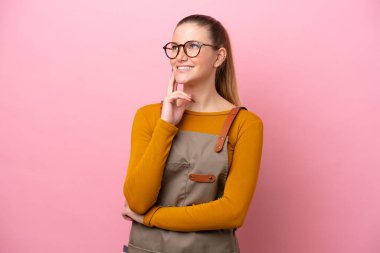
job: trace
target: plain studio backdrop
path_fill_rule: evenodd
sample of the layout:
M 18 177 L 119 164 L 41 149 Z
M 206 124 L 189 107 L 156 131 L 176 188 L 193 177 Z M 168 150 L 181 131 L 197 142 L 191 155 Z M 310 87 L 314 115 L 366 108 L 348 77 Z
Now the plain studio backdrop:
M 157 103 L 165 96 L 171 68 L 161 46 L 171 40 L 174 27 L 179 20 L 191 14 L 208 14 L 221 21 L 230 34 L 242 104 L 262 118 L 264 125 L 263 156 L 257 188 L 244 224 L 237 232 L 242 252 L 273 253 L 371 253 L 380 252 L 380 164 L 379 160 L 380 96 L 379 88 L 380 2 L 376 0 L 266 1 L 202 1 L 38 0 L 0 0 L 0 253 L 122 252 L 122 246 L 128 243 L 131 222 L 123 219 L 120 214 L 124 203 L 123 184 L 129 160 L 131 125 L 136 109 L 146 104 Z

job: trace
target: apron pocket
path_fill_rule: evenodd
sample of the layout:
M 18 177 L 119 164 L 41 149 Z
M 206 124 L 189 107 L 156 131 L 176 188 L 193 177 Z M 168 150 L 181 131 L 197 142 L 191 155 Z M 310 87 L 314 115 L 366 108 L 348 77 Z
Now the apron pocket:
M 189 173 L 187 180 L 188 180 L 186 191 L 186 199 L 185 201 L 186 205 L 191 205 L 195 204 L 206 203 L 217 199 L 217 197 L 219 186 L 219 181 L 220 175 L 216 176 L 214 171 L 205 172 L 204 174 L 199 172 L 199 170 L 195 170 L 192 172 L 198 172 L 198 173 Z
M 158 194 L 157 205 L 166 206 L 184 206 L 185 204 L 184 202 L 186 198 L 186 185 L 188 180 L 188 176 L 190 167 L 190 163 L 186 162 L 168 162 L 165 167 L 159 195 Z

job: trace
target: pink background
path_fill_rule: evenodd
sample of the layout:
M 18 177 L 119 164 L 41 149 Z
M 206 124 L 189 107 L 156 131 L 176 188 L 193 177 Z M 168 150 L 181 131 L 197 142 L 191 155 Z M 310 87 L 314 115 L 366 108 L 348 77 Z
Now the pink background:
M 131 125 L 136 108 L 146 104 L 159 102 L 165 95 L 171 69 L 161 47 L 171 39 L 175 24 L 185 16 L 197 13 L 210 15 L 220 20 L 228 30 L 232 41 L 241 98 L 244 105 L 262 117 L 264 124 L 264 150 L 259 180 L 250 210 L 243 226 L 237 231 L 242 252 L 287 253 L 380 252 L 380 203 L 379 120 L 380 4 L 377 0 L 297 1 L 149 1 L 100 1 L 0 0 L 0 170 L 0 252 L 13 253 L 44 252 L 122 252 L 122 245 L 128 243 L 130 222 L 122 219 L 120 214 L 124 200 L 122 188 L 129 159 Z

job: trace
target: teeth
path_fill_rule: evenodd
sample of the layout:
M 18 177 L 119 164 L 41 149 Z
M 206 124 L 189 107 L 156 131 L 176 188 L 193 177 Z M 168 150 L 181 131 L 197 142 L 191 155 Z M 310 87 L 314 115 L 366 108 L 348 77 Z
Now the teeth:
M 181 70 L 188 70 L 194 67 L 186 66 L 179 66 L 178 69 Z

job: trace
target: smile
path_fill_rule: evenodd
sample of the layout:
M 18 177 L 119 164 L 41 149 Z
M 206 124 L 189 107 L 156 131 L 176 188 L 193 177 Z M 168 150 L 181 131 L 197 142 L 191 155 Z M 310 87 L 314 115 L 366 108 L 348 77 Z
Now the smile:
M 177 68 L 180 72 L 184 72 L 192 69 L 194 67 L 192 66 L 178 66 Z

